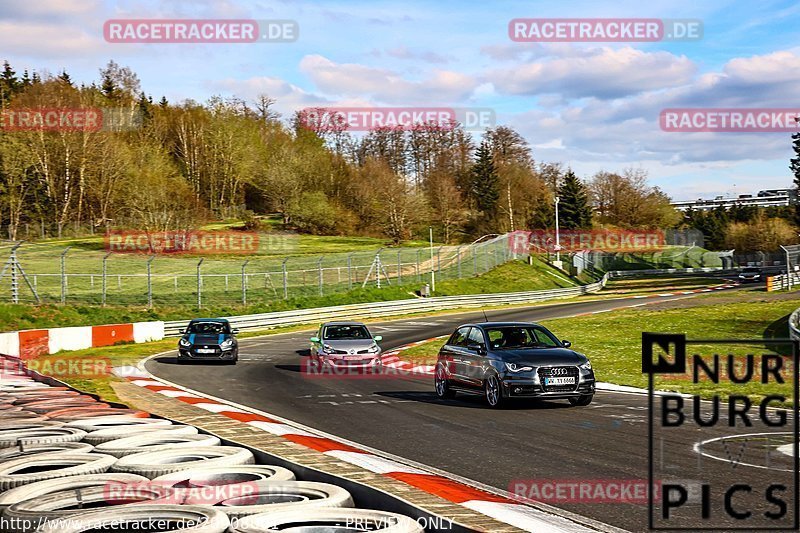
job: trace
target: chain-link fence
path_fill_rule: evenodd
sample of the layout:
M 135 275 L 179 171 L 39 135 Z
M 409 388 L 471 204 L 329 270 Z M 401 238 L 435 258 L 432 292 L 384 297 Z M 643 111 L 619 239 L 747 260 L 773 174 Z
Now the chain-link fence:
M 420 290 L 423 284 L 479 275 L 520 255 L 509 248 L 508 236 L 503 235 L 469 245 L 451 246 L 385 248 L 347 253 L 293 255 L 209 256 L 200 257 L 175 254 L 151 255 L 106 252 L 101 239 L 93 241 L 80 240 L 70 247 L 63 244 L 6 242 L 0 246 L 0 260 L 5 264 L 0 279 L 0 301 L 24 303 L 60 303 L 102 305 L 173 306 L 182 305 L 205 306 L 257 304 L 283 299 L 330 295 L 364 287 L 407 287 L 405 291 Z

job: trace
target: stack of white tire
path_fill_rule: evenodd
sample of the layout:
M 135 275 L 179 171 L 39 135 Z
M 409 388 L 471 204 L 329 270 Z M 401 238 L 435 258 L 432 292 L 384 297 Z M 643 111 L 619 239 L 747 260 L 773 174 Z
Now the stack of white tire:
M 78 533 L 105 529 L 199 533 L 257 533 L 307 525 L 318 533 L 341 531 L 346 528 L 384 533 L 414 533 L 424 531 L 414 519 L 394 513 L 356 508 L 349 491 L 332 484 L 297 480 L 290 470 L 276 466 L 256 464 L 256 458 L 248 448 L 223 445 L 218 437 L 198 432 L 197 428 L 151 417 L 142 411 L 113 407 L 66 387 L 52 387 L 32 379 L 7 359 L 0 360 L 0 532 Z

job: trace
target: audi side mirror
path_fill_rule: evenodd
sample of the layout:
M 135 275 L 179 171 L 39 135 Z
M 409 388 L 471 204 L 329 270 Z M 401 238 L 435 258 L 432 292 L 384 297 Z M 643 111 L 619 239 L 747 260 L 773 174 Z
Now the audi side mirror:
M 317 337 L 311 337 L 309 340 L 313 343 L 319 343 L 320 341 L 321 340 Z
M 382 339 L 383 339 L 381 335 L 377 335 L 373 337 L 373 340 L 376 342 L 382 341 Z
M 561 341 L 563 345 L 563 346 L 567 348 L 571 347 L 571 342 L 567 340 L 563 340 Z
M 240 332 L 239 328 L 233 328 L 232 330 L 232 334 L 238 334 Z
M 481 344 L 474 343 L 476 344 L 471 344 L 467 346 L 468 349 L 476 352 L 479 354 L 483 354 L 486 352 L 485 347 Z

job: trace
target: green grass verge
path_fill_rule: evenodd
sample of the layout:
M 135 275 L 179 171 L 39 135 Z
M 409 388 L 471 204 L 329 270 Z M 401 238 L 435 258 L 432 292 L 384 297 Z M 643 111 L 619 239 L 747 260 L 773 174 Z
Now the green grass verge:
M 412 289 L 420 285 L 410 286 L 385 285 L 380 289 L 372 287 L 323 296 L 296 297 L 285 300 L 280 299 L 264 304 L 245 307 L 229 305 L 207 305 L 200 311 L 192 311 L 183 306 L 163 306 L 150 311 L 140 306 L 106 307 L 83 305 L 45 305 L 34 307 L 26 305 L 0 304 L 0 330 L 8 331 L 12 330 L 142 321 L 187 319 L 193 316 L 226 316 L 340 305 L 413 298 Z M 509 292 L 551 289 L 572 286 L 576 283 L 543 263 L 535 262 L 531 265 L 520 261 L 514 261 L 497 267 L 477 277 L 441 281 L 436 284 L 436 296 Z

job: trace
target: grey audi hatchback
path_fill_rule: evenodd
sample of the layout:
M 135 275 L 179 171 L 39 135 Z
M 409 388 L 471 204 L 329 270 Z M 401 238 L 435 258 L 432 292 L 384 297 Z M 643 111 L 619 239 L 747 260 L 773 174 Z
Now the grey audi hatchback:
M 516 322 L 488 322 L 476 324 L 466 324 L 457 328 L 439 352 L 434 375 L 435 392 L 440 399 L 453 398 L 457 392 L 483 395 L 490 407 L 502 407 L 508 400 L 516 398 L 566 399 L 574 406 L 585 406 L 591 402 L 595 391 L 595 377 L 589 358 L 570 349 L 569 341 L 560 341 L 548 330 L 539 324 Z

